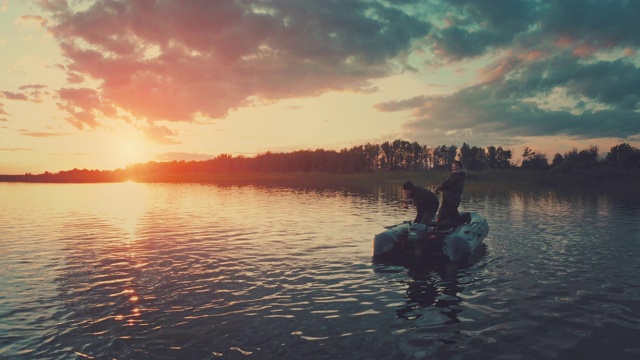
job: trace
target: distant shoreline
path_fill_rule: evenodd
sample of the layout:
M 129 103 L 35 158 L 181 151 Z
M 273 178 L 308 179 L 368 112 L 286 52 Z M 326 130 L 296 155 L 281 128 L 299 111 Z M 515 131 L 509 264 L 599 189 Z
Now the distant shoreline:
M 113 183 L 131 181 L 142 183 L 202 183 L 229 186 L 255 185 L 259 186 L 321 188 L 361 188 L 375 186 L 399 186 L 406 180 L 411 180 L 416 183 L 428 187 L 434 187 L 449 175 L 447 170 L 431 170 L 429 171 L 382 171 L 367 173 L 292 172 L 265 173 L 255 172 L 191 173 L 140 174 L 88 172 L 82 176 L 61 176 L 57 174 L 25 175 L 0 175 L 0 182 L 47 183 Z M 593 191 L 610 194 L 615 194 L 640 200 L 640 171 L 608 168 L 565 173 L 561 172 L 513 169 L 499 170 L 467 171 L 466 192 L 506 192 L 516 190 L 529 190 L 547 188 L 570 189 L 576 191 Z

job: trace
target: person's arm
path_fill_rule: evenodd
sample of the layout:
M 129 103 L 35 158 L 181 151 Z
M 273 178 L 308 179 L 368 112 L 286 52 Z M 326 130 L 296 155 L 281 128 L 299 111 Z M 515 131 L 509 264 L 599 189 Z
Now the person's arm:
M 454 183 L 455 179 L 453 175 L 454 174 L 450 174 L 440 185 L 438 185 L 435 190 L 437 192 L 449 189 Z
M 419 223 L 422 219 L 425 213 L 426 208 L 425 210 L 426 201 L 424 192 L 420 192 L 417 196 L 417 197 L 414 202 L 416 206 L 417 213 L 415 218 L 414 223 Z
M 413 222 L 413 223 L 417 223 L 421 221 L 423 216 L 424 216 L 425 211 L 424 206 L 417 206 L 417 212 L 416 217 Z

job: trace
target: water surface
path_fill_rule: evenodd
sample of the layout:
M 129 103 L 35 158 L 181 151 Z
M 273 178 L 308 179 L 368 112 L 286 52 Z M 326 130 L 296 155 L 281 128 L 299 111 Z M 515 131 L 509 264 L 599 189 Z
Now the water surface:
M 363 192 L 246 187 L 223 187 L 193 184 L 4 184 L 0 185 L 0 357 L 10 359 L 221 359 L 606 359 L 633 359 L 640 358 L 640 208 L 597 195 L 565 195 L 549 192 L 490 194 L 464 194 L 461 210 L 475 210 L 486 216 L 491 228 L 489 235 L 468 261 L 459 264 L 406 266 L 371 264 L 371 238 L 385 226 L 414 218 L 414 214 L 397 206 L 397 189 L 379 189 Z

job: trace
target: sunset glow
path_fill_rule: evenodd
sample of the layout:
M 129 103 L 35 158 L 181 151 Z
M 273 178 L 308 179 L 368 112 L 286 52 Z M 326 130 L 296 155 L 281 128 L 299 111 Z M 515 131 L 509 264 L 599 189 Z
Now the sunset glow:
M 123 162 L 127 164 L 131 164 L 138 163 L 146 161 L 149 157 L 146 153 L 146 147 L 143 141 L 139 139 L 133 138 L 124 137 L 120 142 L 117 148 L 116 154 L 119 158 L 119 162 Z
M 505 3 L 450 2 L 437 0 L 424 2 L 352 1 L 339 2 L 175 1 L 27 1 L 1 0 L 0 5 L 0 149 L 0 174 L 42 173 L 73 169 L 114 169 L 145 161 L 207 160 L 222 154 L 251 156 L 269 151 L 281 152 L 321 148 L 329 150 L 402 139 L 430 146 L 446 145 L 501 146 L 513 150 L 515 163 L 526 146 L 548 156 L 597 145 L 602 154 L 623 141 L 640 148 L 640 77 L 639 32 L 634 15 L 640 10 L 638 2 L 584 1 L 578 9 L 569 2 L 510 1 Z M 594 14 L 603 14 L 593 23 Z

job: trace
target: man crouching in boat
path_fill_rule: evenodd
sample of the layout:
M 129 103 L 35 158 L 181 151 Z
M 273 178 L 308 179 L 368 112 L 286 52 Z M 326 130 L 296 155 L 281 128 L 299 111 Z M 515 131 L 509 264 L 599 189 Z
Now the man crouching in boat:
M 439 208 L 439 201 L 436 195 L 432 192 L 420 186 L 416 186 L 410 181 L 406 181 L 403 185 L 403 190 L 407 199 L 404 206 L 406 207 L 407 203 L 412 202 L 416 206 L 417 214 L 414 223 L 430 224 Z
M 461 200 L 461 196 L 463 192 L 466 173 L 461 162 L 459 161 L 454 161 L 451 166 L 451 173 L 446 180 L 445 180 L 435 188 L 436 193 L 443 191 L 442 206 L 439 212 L 437 220 L 438 227 L 442 227 L 453 226 L 457 222 L 459 214 L 458 210 Z

